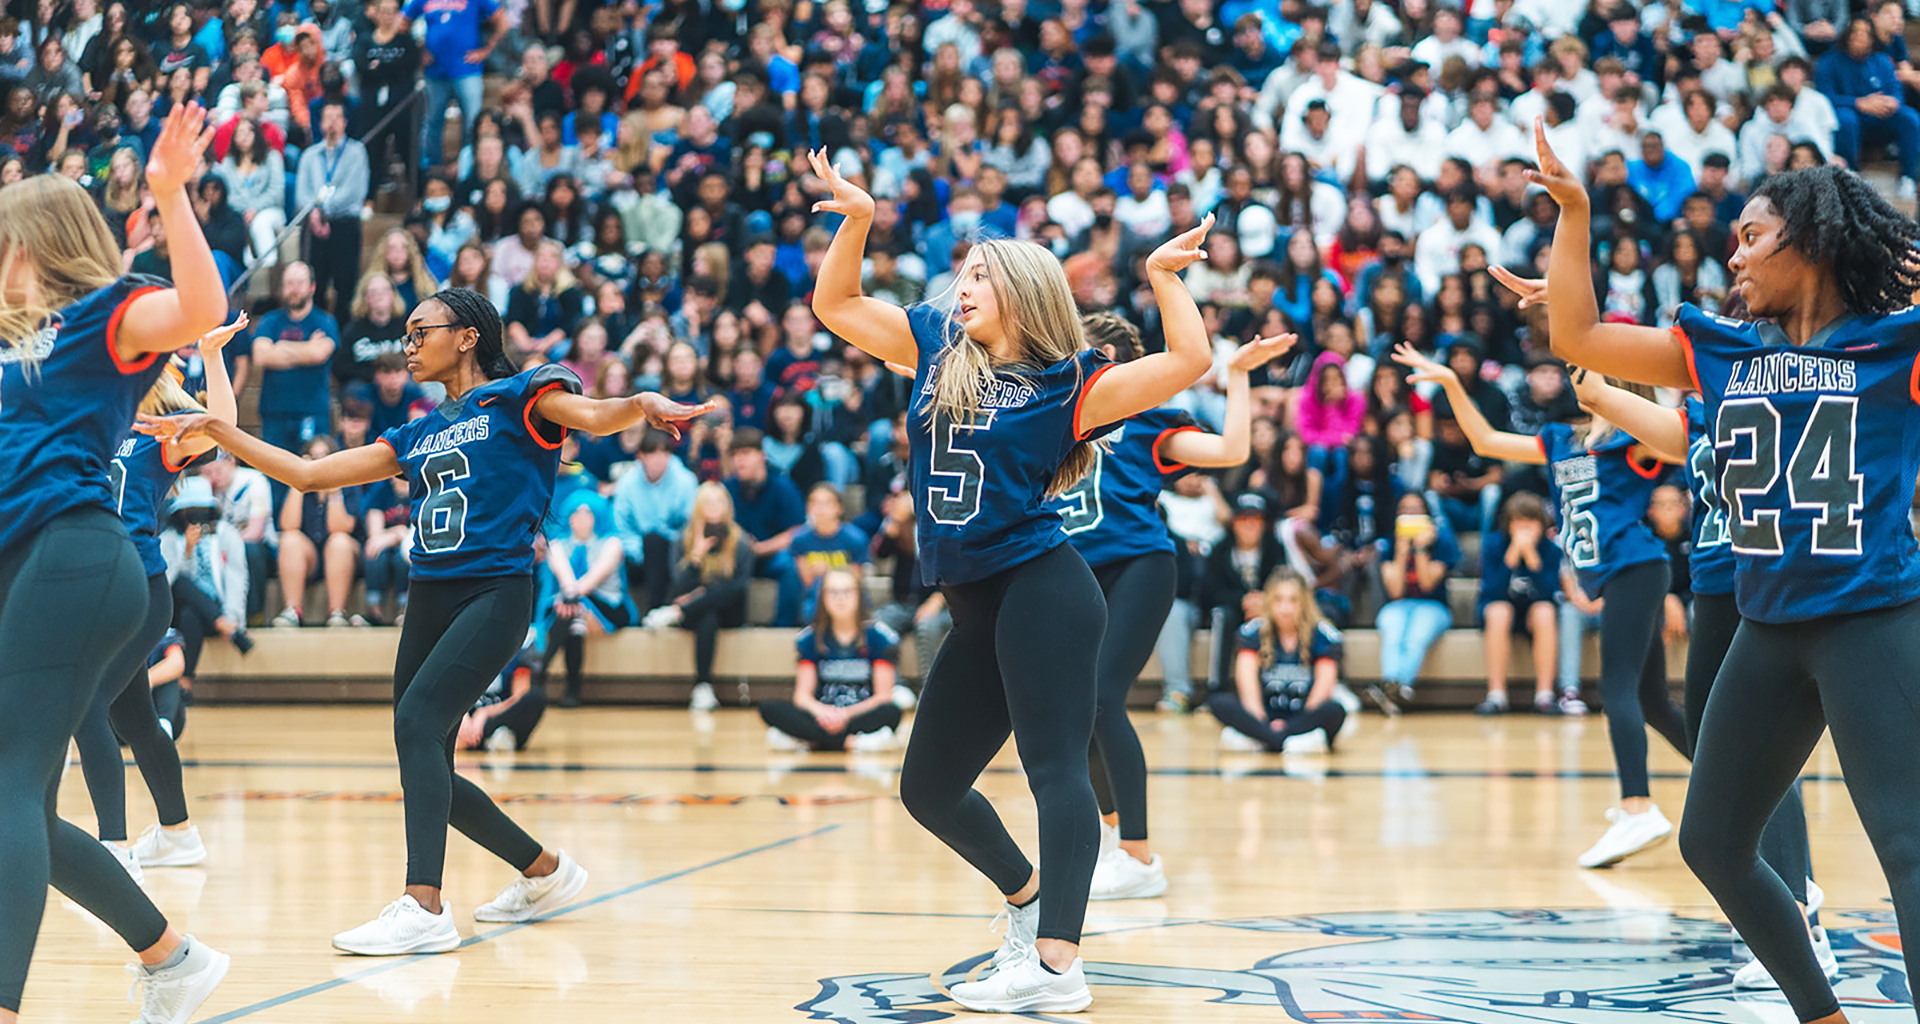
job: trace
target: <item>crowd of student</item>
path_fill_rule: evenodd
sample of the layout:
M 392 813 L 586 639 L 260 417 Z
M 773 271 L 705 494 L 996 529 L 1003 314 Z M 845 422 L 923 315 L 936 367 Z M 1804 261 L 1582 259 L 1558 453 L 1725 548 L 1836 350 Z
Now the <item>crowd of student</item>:
M 848 626 L 824 591 L 881 564 L 892 583 L 871 618 L 930 658 L 947 622 L 940 595 L 917 583 L 903 416 L 914 385 L 822 330 L 807 303 L 837 215 L 812 211 L 818 188 L 799 156 L 813 148 L 878 198 L 862 281 L 866 293 L 902 303 L 940 299 L 973 241 L 1010 235 L 1051 247 L 1083 308 L 1119 311 L 1160 344 L 1140 261 L 1155 243 L 1214 214 L 1209 260 L 1186 275 L 1223 353 L 1252 337 L 1297 331 L 1298 354 L 1255 375 L 1254 456 L 1244 467 L 1180 479 L 1161 504 L 1183 549 L 1181 595 L 1160 644 L 1169 708 L 1236 689 L 1242 625 L 1270 616 L 1273 571 L 1288 567 L 1315 592 L 1313 622 L 1381 630 L 1380 705 L 1406 704 L 1432 642 L 1465 619 L 1449 600 L 1449 577 L 1480 575 L 1472 613 L 1488 630 L 1489 713 L 1507 710 L 1505 636 L 1534 636 L 1537 709 L 1578 712 L 1579 642 L 1597 607 L 1560 569 L 1543 473 L 1476 457 L 1442 394 L 1410 385 L 1386 352 L 1402 341 L 1445 360 L 1496 429 L 1529 434 L 1580 414 L 1563 367 L 1547 353 L 1544 311 L 1519 308 L 1488 270 L 1543 273 L 1556 206 L 1523 179 L 1538 125 L 1591 188 L 1601 313 L 1611 320 L 1666 326 L 1681 302 L 1719 309 L 1742 194 L 1770 174 L 1887 148 L 1910 198 L 1920 157 L 1920 122 L 1901 0 L 1704 2 L 1280 0 L 720 1 L 574 5 L 570 0 L 193 0 L 177 3 L 18 0 L 0 27 L 0 188 L 35 173 L 66 174 L 91 188 L 136 270 L 165 272 L 166 241 L 141 178 L 162 115 L 183 102 L 208 105 L 218 137 L 192 192 L 223 271 L 258 269 L 256 327 L 225 354 L 266 440 L 319 455 L 428 413 L 437 397 L 407 377 L 404 318 L 443 285 L 483 291 L 504 313 L 516 363 L 561 362 L 597 397 L 650 389 L 719 406 L 680 439 L 646 431 L 570 441 L 549 535 L 538 652 L 569 667 L 564 702 L 577 702 L 586 635 L 644 624 L 697 634 L 696 704 L 709 706 L 717 632 L 748 622 L 750 580 L 775 581 L 774 625 L 812 623 L 815 670 L 881 634 Z M 407 485 L 293 496 L 246 468 L 217 461 L 183 492 L 168 557 L 201 597 L 181 609 L 189 685 L 202 639 L 260 625 L 389 623 L 406 613 Z M 1218 373 L 1179 399 L 1201 425 L 1217 429 L 1225 401 Z M 1684 502 L 1664 493 L 1649 514 L 1683 559 Z M 1198 667 L 1186 655 L 1195 628 L 1211 628 L 1217 656 Z M 1685 630 L 1685 593 L 1675 592 L 1669 632 Z M 278 578 L 283 607 L 266 608 L 268 577 Z

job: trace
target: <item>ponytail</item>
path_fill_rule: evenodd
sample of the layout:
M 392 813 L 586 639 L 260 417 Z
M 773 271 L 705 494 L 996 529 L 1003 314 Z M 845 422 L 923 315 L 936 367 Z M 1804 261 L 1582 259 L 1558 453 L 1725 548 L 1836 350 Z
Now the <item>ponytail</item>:
M 513 376 L 516 370 L 504 352 L 504 325 L 498 312 L 490 300 L 476 291 L 463 288 L 448 288 L 435 293 L 432 298 L 446 307 L 459 327 L 475 329 L 479 337 L 473 354 L 482 371 L 490 380 Z

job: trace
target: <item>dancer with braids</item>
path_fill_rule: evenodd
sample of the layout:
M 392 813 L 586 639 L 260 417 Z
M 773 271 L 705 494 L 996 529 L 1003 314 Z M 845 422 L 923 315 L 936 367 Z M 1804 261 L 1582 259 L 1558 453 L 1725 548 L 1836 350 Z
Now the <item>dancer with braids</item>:
M 1143 750 L 1126 708 L 1126 695 L 1148 660 L 1170 612 L 1177 589 L 1174 543 L 1155 505 L 1164 484 L 1192 468 L 1235 466 L 1246 461 L 1250 445 L 1250 372 L 1291 349 L 1297 338 L 1289 334 L 1250 342 L 1239 349 L 1228 364 L 1226 426 L 1221 436 L 1203 432 L 1188 413 L 1166 407 L 1131 416 L 1096 452 L 1092 469 L 1058 499 L 1067 538 L 1093 571 L 1108 605 L 1108 625 L 1096 669 L 1097 704 L 1089 766 L 1102 819 L 1100 852 L 1089 899 L 1103 900 L 1158 897 L 1167 885 L 1160 856 L 1151 852 L 1147 824 L 1147 771 Z M 1081 321 L 1090 346 L 1123 364 L 1144 355 L 1137 327 L 1115 313 L 1086 314 Z
M 144 867 L 190 866 L 204 861 L 207 852 L 195 826 L 189 823 L 179 758 L 172 737 L 161 726 L 148 685 L 147 659 L 169 630 L 173 616 L 172 591 L 158 536 L 162 510 L 180 472 L 215 448 L 205 437 L 170 445 L 133 431 L 121 443 L 108 469 L 115 508 L 133 541 L 147 575 L 148 610 L 137 633 L 106 677 L 124 679 L 124 686 L 102 690 L 75 736 L 85 780 L 96 812 L 98 838 L 137 881 Z M 191 411 L 208 412 L 230 424 L 237 420 L 237 403 L 220 351 L 232 336 L 249 325 L 244 313 L 235 322 L 203 336 L 197 344 L 207 370 L 206 407 L 183 391 L 171 366 L 153 383 L 138 411 L 153 416 Z M 148 828 L 132 848 L 126 847 L 126 789 L 120 742 L 128 744 L 154 799 L 160 822 Z
M 1576 862 L 1583 868 L 1606 868 L 1669 838 L 1674 827 L 1651 800 L 1646 729 L 1650 726 L 1684 755 L 1688 752 L 1684 718 L 1669 698 L 1665 652 L 1659 623 L 1672 572 L 1665 547 L 1643 520 L 1652 493 L 1664 478 L 1665 469 L 1636 437 L 1597 415 L 1584 429 L 1561 423 L 1548 424 L 1537 437 L 1494 431 L 1477 408 L 1454 372 L 1402 342 L 1392 357 L 1414 371 L 1408 380 L 1442 385 L 1474 450 L 1485 457 L 1551 467 L 1551 487 L 1561 509 L 1562 546 L 1578 574 L 1580 588 L 1602 598 L 1600 687 L 1621 794 L 1620 805 L 1607 811 L 1610 827 Z
M 1162 245 L 1146 258 L 1146 275 L 1165 321 L 1168 350 L 1118 365 L 1089 348 L 1061 264 L 1039 244 L 1006 240 L 979 241 L 957 273 L 951 302 L 898 307 L 861 293 L 861 263 L 875 201 L 816 152 L 808 154 L 815 174 L 833 193 L 813 208 L 843 216 L 819 273 L 811 305 L 824 326 L 877 359 L 913 369 L 917 381 L 910 407 L 911 479 L 920 536 L 919 559 L 923 582 L 943 589 L 954 628 L 929 669 L 901 776 L 901 800 L 913 816 L 991 880 L 1005 896 L 1009 930 L 988 978 L 952 985 L 953 1000 L 975 1012 L 1075 1012 L 1091 1004 L 1078 951 L 1089 888 L 1099 850 L 1097 805 L 1086 769 L 1096 703 L 1096 666 L 1107 616 L 1098 581 L 1065 537 L 1061 517 L 1045 500 L 1066 491 L 1093 466 L 1096 441 L 1129 417 L 1158 407 L 1206 374 L 1212 359 L 1199 310 L 1177 272 L 1199 260 L 1211 219 Z M 1037 872 L 973 783 L 1012 733 L 1039 811 L 1040 866 Z
M 449 824 L 515 868 L 520 875 L 474 915 L 479 922 L 523 922 L 562 906 L 582 891 L 588 874 L 562 850 L 547 850 L 512 821 L 481 789 L 452 771 L 459 721 L 519 649 L 532 618 L 535 593 L 533 539 L 553 494 L 562 444 L 569 429 L 610 436 L 642 423 L 677 433 L 676 423 L 701 415 L 712 406 L 679 405 L 656 393 L 600 400 L 585 398 L 578 377 L 560 365 L 544 365 L 516 372 L 504 354 L 502 320 L 488 299 L 467 289 L 447 289 L 421 302 L 407 320 L 407 366 L 415 380 L 444 385 L 448 398 L 435 412 L 383 433 L 375 442 L 311 461 L 265 443 L 212 416 L 142 417 L 141 429 L 176 442 L 204 435 L 265 474 L 304 492 L 373 483 L 403 473 L 409 478 L 416 529 L 411 555 L 409 612 L 399 640 L 394 679 L 394 733 L 404 795 L 408 860 L 405 893 L 371 922 L 334 936 L 334 947 L 364 956 L 439 953 L 457 948 L 462 940 L 440 891 Z
M 185 188 L 212 137 L 203 108 L 183 103 L 166 119 L 146 166 L 154 207 L 170 241 L 171 288 L 159 278 L 121 277 L 121 253 L 91 196 L 62 175 L 42 175 L 0 189 L 0 651 L 0 701 L 9 711 L 0 718 L 0 863 L 7 865 L 7 882 L 0 886 L 0 1024 L 16 1022 L 49 883 L 113 928 L 140 957 L 134 972 L 143 996 L 138 1024 L 184 1024 L 226 975 L 230 958 L 174 930 L 109 852 L 81 829 L 56 817 L 56 797 L 69 740 L 105 685 L 119 688 L 127 678 L 117 666 L 147 614 L 147 573 L 115 510 L 109 467 L 140 403 L 162 371 L 164 356 L 219 326 L 227 314 L 226 291 Z
M 1790 885 L 1758 856 L 1764 831 L 1824 730 L 1830 729 L 1856 810 L 1880 860 L 1903 933 L 1920 928 L 1920 820 L 1912 813 L 1912 794 L 1920 790 L 1920 714 L 1920 551 L 1909 520 L 1920 463 L 1920 393 L 1915 371 L 1920 352 L 1920 312 L 1911 305 L 1920 286 L 1920 226 L 1900 215 L 1863 180 L 1842 168 L 1822 167 L 1772 176 L 1755 191 L 1737 223 L 1733 291 L 1754 321 L 1731 321 L 1683 304 L 1672 331 L 1600 322 L 1590 277 L 1590 211 L 1587 193 L 1540 134 L 1538 171 L 1528 172 L 1562 207 L 1549 263 L 1548 310 L 1554 352 L 1596 372 L 1645 383 L 1700 391 L 1710 415 L 1719 485 L 1735 560 L 1734 592 L 1741 618 L 1719 676 L 1704 705 L 1680 840 L 1682 854 L 1785 995 L 1800 1022 L 1845 1022 Z M 1908 977 L 1920 976 L 1919 947 L 1905 955 Z

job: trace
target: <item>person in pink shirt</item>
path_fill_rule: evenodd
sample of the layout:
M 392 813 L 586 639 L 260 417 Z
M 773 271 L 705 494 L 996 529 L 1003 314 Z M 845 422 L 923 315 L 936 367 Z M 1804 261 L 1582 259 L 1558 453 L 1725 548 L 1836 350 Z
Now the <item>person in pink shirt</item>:
M 1315 360 L 1307 381 L 1293 406 L 1294 418 L 1292 430 L 1308 445 L 1312 463 L 1323 467 L 1336 451 L 1361 430 L 1367 407 L 1366 396 L 1349 388 L 1345 373 L 1345 358 L 1336 352 L 1324 351 Z

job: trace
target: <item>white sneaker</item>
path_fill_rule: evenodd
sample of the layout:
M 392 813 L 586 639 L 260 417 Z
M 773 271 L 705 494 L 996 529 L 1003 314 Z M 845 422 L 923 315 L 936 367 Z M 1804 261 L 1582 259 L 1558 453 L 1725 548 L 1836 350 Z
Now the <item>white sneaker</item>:
M 1581 717 L 1588 714 L 1588 706 L 1579 696 L 1577 691 L 1570 690 L 1563 693 L 1559 699 L 1559 707 L 1562 715 L 1569 717 Z
M 271 621 L 270 628 L 299 628 L 302 624 L 300 614 L 292 608 L 285 609 Z
M 1824 907 L 1826 900 L 1826 895 L 1823 888 L 1818 885 L 1813 879 L 1807 878 L 1805 891 L 1807 899 L 1806 912 L 1809 917 L 1817 913 Z
M 1612 824 L 1599 840 L 1578 858 L 1577 865 L 1583 868 L 1600 868 L 1610 866 L 1663 841 L 1671 835 L 1673 827 L 1656 806 L 1638 814 L 1630 814 L 1619 808 L 1608 809 L 1606 816 Z
M 652 610 L 643 617 L 642 626 L 650 630 L 657 630 L 670 628 L 679 624 L 683 617 L 683 611 L 676 605 L 667 605 Z
M 195 825 L 182 830 L 167 830 L 156 824 L 149 826 L 133 844 L 130 850 L 142 866 L 158 868 L 195 866 L 207 860 L 207 851 Z
M 422 953 L 440 953 L 456 949 L 461 942 L 450 904 L 444 901 L 439 915 L 428 914 L 410 895 L 404 895 L 383 909 L 379 916 L 364 925 L 335 935 L 331 943 L 335 948 L 348 953 L 371 956 L 392 956 Z
M 188 936 L 183 937 L 187 951 L 182 962 L 174 967 L 153 971 L 138 963 L 127 965 L 133 979 L 129 992 L 130 1001 L 138 993 L 142 1013 L 132 1024 L 186 1024 L 229 972 L 230 957 Z
M 707 682 L 699 682 L 693 687 L 689 703 L 689 709 L 697 711 L 711 711 L 717 709 L 720 704 L 711 684 Z
M 1119 833 L 1116 827 L 1101 820 L 1100 825 L 1100 840 L 1098 850 L 1098 857 L 1101 861 L 1119 850 Z
M 1003 919 L 1007 921 L 1007 931 L 1002 944 L 990 960 L 988 966 L 997 969 L 1009 966 L 1030 955 L 1036 941 L 1039 910 L 1038 897 L 1024 907 L 1017 907 L 1009 903 L 1005 904 L 1002 911 L 989 923 L 989 931 L 994 931 Z
M 510 729 L 503 727 L 492 730 L 486 740 L 484 746 L 488 752 L 498 754 L 514 753 L 517 749 L 517 741 L 514 732 Z
M 895 737 L 892 727 L 884 727 L 868 733 L 858 733 L 847 737 L 845 745 L 849 751 L 883 751 L 892 749 L 895 744 Z
M 769 726 L 766 733 L 766 743 L 770 750 L 786 752 L 803 752 L 811 749 L 805 742 L 784 732 L 776 727 Z
M 1029 951 L 1018 963 L 1012 964 L 979 981 L 956 984 L 950 990 L 953 1000 L 966 1009 L 977 1012 L 1020 1013 L 1053 1012 L 1076 1012 L 1086 1009 L 1093 1000 L 1086 984 L 1081 960 L 1077 957 L 1065 973 L 1055 974 L 1045 968 L 1037 955 Z
M 1330 749 L 1324 730 L 1317 729 L 1310 732 L 1286 737 L 1282 742 L 1282 752 L 1286 754 L 1327 754 Z
M 557 850 L 558 865 L 552 873 L 536 878 L 518 876 L 499 893 L 494 900 L 477 908 L 474 915 L 476 921 L 494 923 L 510 923 L 527 921 L 558 909 L 579 895 L 588 881 L 588 873 L 563 850 Z
M 1090 900 L 1153 899 L 1164 894 L 1168 887 L 1160 856 L 1156 853 L 1148 863 L 1142 863 L 1125 851 L 1117 849 L 1097 862 L 1089 896 Z
M 1779 988 L 1778 983 L 1756 957 L 1735 973 L 1732 983 L 1736 989 L 1751 990 L 1774 990 Z M 1815 928 L 1812 932 L 1812 944 L 1816 959 L 1830 983 L 1840 979 L 1840 969 L 1824 928 Z
M 891 702 L 903 711 L 911 710 L 917 705 L 917 697 L 913 690 L 901 683 L 896 683 L 891 692 Z
M 144 882 L 144 874 L 139 858 L 133 848 L 109 841 L 101 840 L 101 844 L 127 872 L 136 884 Z
M 1220 739 L 1221 746 L 1228 751 L 1260 753 L 1266 751 L 1266 747 L 1261 742 L 1238 731 L 1229 726 L 1222 729 Z

